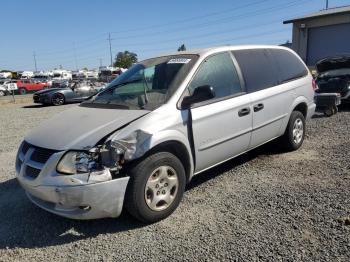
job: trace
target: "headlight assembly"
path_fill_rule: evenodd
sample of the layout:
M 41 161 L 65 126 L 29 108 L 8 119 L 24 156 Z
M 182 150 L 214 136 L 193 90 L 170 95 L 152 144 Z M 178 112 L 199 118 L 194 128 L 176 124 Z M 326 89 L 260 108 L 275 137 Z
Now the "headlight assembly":
M 83 151 L 68 151 L 61 159 L 58 164 L 57 167 L 57 171 L 64 174 L 68 174 L 87 173 L 97 167 L 97 160 L 94 154 L 94 153 Z

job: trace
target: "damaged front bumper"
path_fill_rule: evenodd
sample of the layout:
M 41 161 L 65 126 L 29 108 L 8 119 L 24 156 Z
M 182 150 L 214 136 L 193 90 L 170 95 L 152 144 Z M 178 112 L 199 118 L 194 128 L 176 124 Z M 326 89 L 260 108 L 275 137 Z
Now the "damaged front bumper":
M 98 179 L 94 174 L 64 175 L 57 173 L 56 166 L 64 152 L 59 152 L 55 153 L 43 164 L 33 161 L 32 155 L 35 154 L 36 147 L 31 147 L 27 150 L 22 150 L 23 144 L 19 150 L 17 157 L 16 164 L 17 179 L 26 192 L 29 199 L 35 204 L 48 211 L 61 216 L 74 219 L 94 219 L 108 217 L 118 217 L 121 213 L 123 207 L 124 197 L 129 177 L 123 177 L 112 179 L 107 168 L 103 174 L 97 176 L 105 179 Z M 33 169 L 39 170 L 37 176 L 33 177 Z
M 23 183 L 23 181 L 19 180 L 21 185 L 25 190 L 28 197 L 34 204 L 48 211 L 61 216 L 74 219 L 94 219 L 108 217 L 117 217 L 121 214 L 125 192 L 129 177 L 125 177 L 123 178 L 117 179 L 105 182 L 100 182 L 93 184 L 74 186 L 44 186 L 42 185 L 34 187 Z

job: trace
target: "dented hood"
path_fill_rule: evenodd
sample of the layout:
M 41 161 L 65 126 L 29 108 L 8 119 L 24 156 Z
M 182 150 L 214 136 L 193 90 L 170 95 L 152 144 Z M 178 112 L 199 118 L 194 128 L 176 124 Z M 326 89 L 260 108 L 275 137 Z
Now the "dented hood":
M 52 118 L 43 122 L 36 128 L 30 132 L 30 134 L 25 137 L 26 142 L 39 147 L 57 150 L 78 149 L 86 149 L 95 146 L 97 142 L 114 131 L 120 128 L 134 120 L 148 113 L 150 111 L 142 110 L 129 110 L 113 109 L 91 108 L 78 106 L 58 114 Z

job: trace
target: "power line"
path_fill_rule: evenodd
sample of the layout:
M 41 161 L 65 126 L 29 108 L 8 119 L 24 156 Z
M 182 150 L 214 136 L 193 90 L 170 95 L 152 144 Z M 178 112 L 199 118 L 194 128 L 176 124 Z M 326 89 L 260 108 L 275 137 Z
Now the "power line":
M 211 26 L 215 26 L 219 24 L 230 22 L 234 21 L 235 19 L 244 18 L 249 18 L 253 15 L 262 15 L 282 9 L 297 5 L 303 4 L 303 2 L 307 2 L 306 0 L 302 1 L 294 1 L 289 2 L 286 6 L 285 4 L 253 11 L 253 12 L 244 13 L 237 16 L 232 17 L 228 17 L 222 18 L 217 20 L 195 25 L 194 27 L 198 28 Z M 147 42 L 143 41 L 138 43 L 132 43 L 126 45 L 130 46 L 137 46 L 149 44 L 160 43 L 165 43 L 173 40 L 167 40 L 165 41 L 159 41 Z M 118 35 L 118 40 L 123 39 L 136 38 L 142 36 L 150 36 L 150 34 L 143 34 L 141 35 L 135 35 L 128 37 L 119 37 Z M 176 30 L 172 30 L 170 33 L 173 33 L 177 31 L 181 31 L 181 32 L 193 29 L 192 26 L 188 26 L 185 28 L 177 28 Z M 156 35 L 169 33 L 169 29 L 166 31 L 160 31 L 152 33 L 151 36 Z M 214 35 L 206 33 L 199 36 L 200 37 L 204 37 L 207 35 Z M 176 39 L 172 39 L 176 41 L 180 41 L 176 38 Z M 191 35 L 191 38 L 196 36 Z M 113 62 L 113 57 L 110 55 Z M 109 37 L 107 40 L 111 37 L 109 33 Z M 215 34 L 219 34 L 217 31 Z M 111 43 L 110 45 L 110 51 L 111 49 Z M 241 30 L 240 28 L 236 30 Z M 248 27 L 243 27 L 246 28 Z M 69 56 L 71 55 L 66 55 Z
M 109 32 L 112 34 L 127 32 L 133 32 L 142 31 L 142 32 L 147 29 L 156 28 L 162 27 L 174 24 L 182 23 L 202 18 L 207 18 L 207 17 L 216 15 L 230 12 L 239 10 L 247 7 L 257 5 L 271 0 L 261 0 L 259 1 L 255 1 L 255 2 L 239 6 L 233 8 L 205 14 L 200 16 L 192 17 L 186 19 L 174 21 L 173 22 L 165 23 L 143 27 L 138 28 L 130 30 L 121 31 L 115 32 Z M 47 55 L 70 52 L 74 50 L 73 48 L 68 48 L 57 51 L 41 51 L 40 54 L 43 55 Z M 99 36 L 98 38 L 94 37 L 95 38 L 90 38 L 83 41 L 84 45 L 79 45 L 79 50 L 81 47 L 88 46 L 92 46 L 90 45 L 86 45 L 85 43 L 90 42 L 97 42 L 102 40 Z M 149 34 L 144 34 L 140 35 L 136 35 L 136 37 L 143 36 L 148 36 Z M 162 33 L 170 33 L 168 30 L 166 31 L 162 31 Z M 106 33 L 102 33 L 97 35 L 101 36 Z M 123 37 L 123 39 L 128 39 L 128 37 Z M 130 38 L 134 38 L 134 35 Z M 118 38 L 119 40 L 119 35 Z

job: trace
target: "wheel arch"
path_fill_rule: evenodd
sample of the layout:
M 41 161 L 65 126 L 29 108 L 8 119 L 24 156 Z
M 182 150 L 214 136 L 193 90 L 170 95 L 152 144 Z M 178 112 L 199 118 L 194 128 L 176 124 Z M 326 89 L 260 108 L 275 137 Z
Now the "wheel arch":
M 306 119 L 307 115 L 307 113 L 308 107 L 306 102 L 301 102 L 295 106 L 292 111 L 292 112 L 294 111 L 298 111 L 302 113 L 305 119 Z
M 187 183 L 191 180 L 193 172 L 192 158 L 189 151 L 188 151 L 186 146 L 181 142 L 177 140 L 168 140 L 170 141 L 165 141 L 158 144 L 151 148 L 144 156 L 145 157 L 152 154 L 159 152 L 168 152 L 173 154 L 180 160 L 184 167 L 186 175 L 186 183 Z
M 301 112 L 305 118 L 305 119 L 307 118 L 308 104 L 307 106 L 308 101 L 306 97 L 302 96 L 300 96 L 296 98 L 290 107 L 288 113 L 288 117 L 286 117 L 283 123 L 281 128 L 280 135 L 283 135 L 285 132 L 292 112 L 296 110 Z

